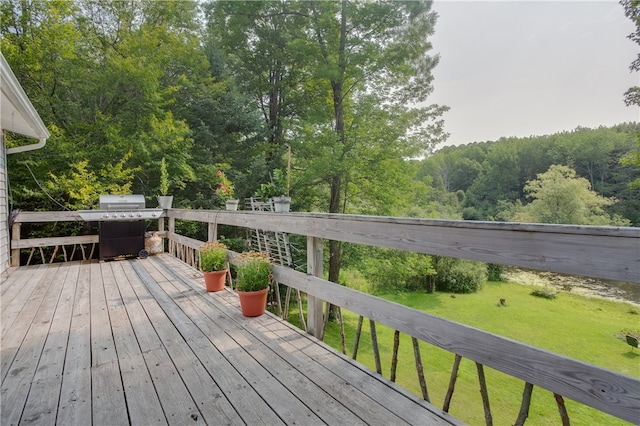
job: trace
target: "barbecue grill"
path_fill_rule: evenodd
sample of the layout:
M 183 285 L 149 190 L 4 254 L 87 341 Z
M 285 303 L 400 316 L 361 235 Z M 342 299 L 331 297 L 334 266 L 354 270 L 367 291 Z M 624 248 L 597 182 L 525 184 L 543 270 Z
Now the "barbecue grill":
M 141 258 L 146 258 L 148 254 L 144 246 L 145 219 L 156 219 L 162 216 L 163 210 L 159 208 L 145 208 L 145 200 L 143 195 L 137 194 L 127 195 L 100 195 L 99 200 L 99 210 L 82 210 L 77 212 L 84 221 L 99 221 L 99 245 L 100 261 L 120 257 L 128 257 L 137 256 Z

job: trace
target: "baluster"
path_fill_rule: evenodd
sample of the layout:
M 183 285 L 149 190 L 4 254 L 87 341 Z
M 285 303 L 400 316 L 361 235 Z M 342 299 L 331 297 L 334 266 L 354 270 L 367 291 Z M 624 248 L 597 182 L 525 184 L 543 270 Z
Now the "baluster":
M 321 238 L 307 236 L 307 273 L 312 276 L 319 277 L 323 277 L 323 242 Z M 308 332 L 321 340 L 323 336 L 323 303 L 321 299 L 307 294 L 307 304 Z
M 566 409 L 566 408 L 563 397 L 561 395 L 554 393 L 554 397 L 556 401 L 563 426 L 570 426 L 570 423 L 568 413 Z
M 59 247 L 57 244 L 54 248 L 52 255 L 49 261 L 49 264 L 52 264 L 54 262 L 55 256 L 56 256 L 59 249 Z
M 301 325 L 303 330 L 306 332 L 308 331 L 307 328 L 306 322 L 304 316 L 303 309 L 301 292 L 297 289 L 296 290 L 297 299 L 298 307 L 298 311 Z
M 30 262 L 35 251 L 35 247 L 32 247 L 30 253 L 30 254 L 27 261 L 26 265 L 30 265 Z
M 274 291 L 276 299 L 277 308 L 277 312 L 279 316 L 282 316 L 282 308 L 280 295 L 279 284 L 277 281 L 274 281 Z
M 21 222 L 15 222 L 12 224 L 11 243 L 12 248 L 11 251 L 11 266 L 16 266 L 14 267 L 20 266 L 20 248 L 15 248 L 18 244 L 21 238 Z
M 424 375 L 423 366 L 421 359 L 419 344 L 418 340 L 414 337 L 412 337 L 412 342 L 413 344 L 415 361 L 416 365 L 416 369 L 423 397 L 428 403 L 430 400 Z
M 489 399 L 484 372 L 483 365 L 476 362 L 480 386 L 480 391 L 482 398 L 483 402 L 483 406 L 485 414 L 485 421 L 487 426 L 492 426 L 493 424 L 491 412 L 489 403 Z
M 332 306 L 329 302 L 325 302 L 323 306 L 324 306 L 323 311 L 324 312 L 323 317 L 323 324 L 321 332 L 320 340 L 323 340 L 326 329 L 327 328 L 330 317 Z
M 391 366 L 390 379 L 394 383 L 396 378 L 397 362 L 398 358 L 399 340 L 399 336 L 400 332 L 396 329 L 394 332 L 394 342 L 392 358 Z
M 285 298 L 284 307 L 282 317 L 283 320 L 287 321 L 289 312 L 290 305 L 291 287 L 287 286 L 287 288 Z
M 371 335 L 372 345 L 373 350 L 377 373 L 382 375 L 382 371 L 379 351 L 377 339 L 377 335 L 374 321 L 369 319 Z
M 345 332 L 343 319 L 341 313 L 341 309 L 338 305 L 337 310 L 337 314 L 339 322 L 340 328 L 340 332 L 342 348 L 342 352 L 345 356 L 347 354 L 345 336 Z
M 533 388 L 533 384 L 526 382 L 524 388 L 520 410 L 514 426 L 522 426 L 524 425 L 529 413 L 530 404 L 532 395 Z
M 453 365 L 449 384 L 443 405 L 443 411 L 448 412 L 449 410 L 451 399 L 454 391 L 455 385 L 457 379 L 457 375 L 460 363 L 462 357 L 456 353 Z
M 363 321 L 363 316 L 361 315 L 360 314 L 359 318 L 355 336 L 354 343 L 354 347 L 352 359 L 356 361 L 359 344 L 362 329 Z

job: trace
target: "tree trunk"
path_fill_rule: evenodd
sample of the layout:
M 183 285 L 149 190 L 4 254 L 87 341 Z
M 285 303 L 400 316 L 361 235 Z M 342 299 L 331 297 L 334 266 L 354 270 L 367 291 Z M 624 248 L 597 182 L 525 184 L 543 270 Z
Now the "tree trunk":
M 343 101 L 343 79 L 345 71 L 346 19 L 346 1 L 343 0 L 341 14 L 340 44 L 339 48 L 338 57 L 339 78 L 331 81 L 336 135 L 341 145 L 344 146 L 345 142 L 345 131 Z M 329 281 L 338 283 L 341 264 L 341 243 L 338 241 L 329 241 Z M 340 213 L 341 199 L 341 185 L 342 177 L 339 173 L 333 176 L 331 184 L 331 194 L 329 210 L 330 213 Z

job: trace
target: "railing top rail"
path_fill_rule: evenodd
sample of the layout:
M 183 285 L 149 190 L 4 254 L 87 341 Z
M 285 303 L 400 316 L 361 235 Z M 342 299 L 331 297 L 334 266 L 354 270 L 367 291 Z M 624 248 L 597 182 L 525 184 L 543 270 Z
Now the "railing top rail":
M 640 283 L 640 228 L 595 226 L 537 224 L 388 217 L 315 213 L 278 213 L 250 211 L 200 210 L 169 209 L 165 211 L 168 217 L 252 228 L 310 236 L 328 239 L 417 252 L 427 254 L 453 257 L 561 273 Z M 82 221 L 77 212 L 71 211 L 56 212 L 21 212 L 14 218 L 14 223 L 68 221 Z
M 297 234 L 327 239 L 479 261 L 575 275 L 640 283 L 640 228 L 485 222 L 421 219 L 310 213 L 283 213 L 228 211 L 187 210 L 169 210 L 168 217 Z
M 329 220 L 334 222 L 339 221 L 349 223 L 371 223 L 393 225 L 404 225 L 424 227 L 442 227 L 468 229 L 499 230 L 508 230 L 526 232 L 591 235 L 616 236 L 634 238 L 640 238 L 640 228 L 634 227 L 606 226 L 597 226 L 562 224 L 519 223 L 513 222 L 456 220 L 398 217 L 323 213 L 300 213 L 296 212 L 280 213 L 257 211 L 196 210 L 188 209 L 172 209 L 167 211 L 167 216 L 183 219 L 198 220 L 214 217 L 220 223 L 241 226 L 240 224 L 248 220 L 255 220 L 255 216 L 263 216 L 261 226 L 266 226 L 268 230 L 279 231 L 285 231 L 289 223 L 300 221 Z

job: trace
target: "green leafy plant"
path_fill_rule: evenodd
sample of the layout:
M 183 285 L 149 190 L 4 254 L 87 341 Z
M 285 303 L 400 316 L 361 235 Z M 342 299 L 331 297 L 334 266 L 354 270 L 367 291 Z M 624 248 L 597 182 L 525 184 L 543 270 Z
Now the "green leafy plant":
M 160 164 L 160 178 L 159 189 L 160 195 L 165 196 L 167 195 L 169 188 L 169 182 L 168 167 L 165 158 L 163 157 Z
M 487 269 L 485 263 L 442 257 L 434 257 L 435 262 L 434 266 L 437 272 L 435 278 L 436 290 L 457 293 L 473 293 L 481 289 L 487 278 Z
M 217 196 L 224 201 L 234 199 L 234 186 L 232 182 L 228 178 L 224 172 L 219 169 L 216 173 L 217 188 L 214 190 Z
M 213 242 L 208 242 L 200 248 L 200 268 L 203 272 L 220 271 L 225 269 L 225 265 L 227 253 L 227 246 L 219 241 L 215 241 Z
M 270 177 L 270 182 L 261 184 L 260 188 L 255 195 L 265 201 L 273 197 L 281 196 L 286 194 L 286 177 L 281 169 L 274 169 L 273 173 Z
M 241 253 L 235 258 L 237 260 L 236 267 L 237 274 L 236 285 L 237 290 L 246 292 L 262 290 L 269 287 L 272 277 L 272 264 L 271 260 L 267 254 L 253 251 Z

